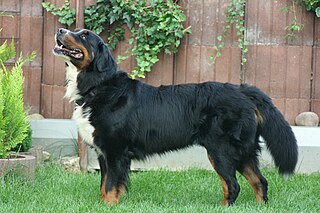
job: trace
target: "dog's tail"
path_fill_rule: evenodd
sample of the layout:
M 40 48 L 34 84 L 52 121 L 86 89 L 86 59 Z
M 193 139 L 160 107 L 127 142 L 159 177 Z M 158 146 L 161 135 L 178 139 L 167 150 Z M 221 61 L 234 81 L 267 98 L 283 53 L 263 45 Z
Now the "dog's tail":
M 273 104 L 270 98 L 258 88 L 244 84 L 240 86 L 240 91 L 252 100 L 252 101 L 256 106 L 256 114 L 258 125 L 258 134 L 260 134 L 266 142 L 266 145 L 272 156 L 274 160 L 275 164 L 279 168 L 279 173 L 285 176 L 291 175 L 294 171 L 295 167 L 297 163 L 298 155 L 298 151 L 297 142 L 294 134 L 290 126 L 281 113 Z

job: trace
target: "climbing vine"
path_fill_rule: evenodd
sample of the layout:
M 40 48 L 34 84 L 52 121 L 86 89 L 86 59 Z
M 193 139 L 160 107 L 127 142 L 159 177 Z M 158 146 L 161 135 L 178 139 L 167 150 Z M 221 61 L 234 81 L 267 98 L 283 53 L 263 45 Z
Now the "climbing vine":
M 158 55 L 162 50 L 167 54 L 176 53 L 180 44 L 180 40 L 186 34 L 191 32 L 190 27 L 184 28 L 183 23 L 187 20 L 181 7 L 174 0 L 110 0 L 108 4 L 103 0 L 97 0 L 96 4 L 89 5 L 85 9 L 85 27 L 99 34 L 106 30 L 108 35 L 107 42 L 110 48 L 115 48 L 120 41 L 124 40 L 125 25 L 131 32 L 131 37 L 128 41 L 129 45 L 126 55 L 117 57 L 119 62 L 128 58 L 131 56 L 135 56 L 138 66 L 134 68 L 131 74 L 132 78 L 139 77 L 144 78 L 147 72 L 150 72 L 152 67 L 158 60 Z M 65 4 L 59 8 L 52 4 L 47 2 L 42 4 L 45 9 L 55 15 L 59 16 L 59 22 L 69 26 L 75 22 L 75 14 L 71 8 L 69 0 L 65 0 Z
M 42 5 L 46 10 L 54 15 L 59 17 L 58 20 L 60 23 L 65 25 L 70 26 L 75 22 L 76 18 L 76 11 L 70 7 L 70 3 L 69 0 L 65 0 L 64 4 L 59 8 L 58 8 L 53 4 L 52 4 L 49 2 L 43 2 Z
M 292 13 L 294 17 L 289 25 L 285 27 L 287 34 L 284 36 L 291 41 L 292 41 L 298 37 L 298 33 L 299 33 L 303 30 L 304 26 L 305 25 L 299 22 L 298 21 L 296 13 L 296 6 L 297 2 L 294 0 L 291 3 L 291 5 L 288 5 L 280 9 L 280 11 L 287 13 Z
M 218 36 L 216 39 L 216 43 L 213 47 L 216 53 L 211 56 L 211 59 L 215 62 L 217 58 L 221 56 L 221 51 L 225 46 L 225 40 L 227 37 L 230 30 L 234 28 L 238 37 L 238 46 L 242 52 L 241 65 L 245 64 L 247 60 L 246 57 L 248 50 L 247 45 L 249 44 L 245 38 L 245 29 L 246 31 L 245 22 L 245 12 L 246 0 L 229 0 L 227 10 L 225 11 L 226 17 L 225 21 L 226 25 L 223 31 L 223 34 Z M 307 11 L 314 12 L 317 17 L 320 17 L 320 0 L 292 0 L 291 5 L 286 6 L 279 10 L 286 12 L 291 12 L 294 16 L 291 22 L 285 29 L 287 32 L 286 37 L 290 40 L 294 40 L 303 29 L 305 24 L 299 22 L 297 18 L 296 11 L 296 4 L 298 4 L 305 7 Z
M 245 39 L 245 10 L 246 0 L 230 0 L 227 9 L 225 13 L 226 17 L 225 21 L 226 25 L 223 31 L 223 34 L 218 36 L 217 39 L 217 44 L 214 45 L 213 48 L 215 50 L 215 54 L 211 56 L 211 59 L 215 62 L 217 58 L 221 56 L 221 51 L 225 46 L 225 39 L 227 38 L 228 34 L 233 26 L 236 31 L 236 32 L 238 39 L 238 47 L 241 49 L 242 53 L 241 63 L 244 64 L 247 60 L 245 56 L 248 51 L 247 47 L 248 43 Z
M 320 17 L 320 0 L 293 0 L 297 2 L 301 5 L 305 7 L 307 11 L 309 11 L 314 12 L 317 17 Z
M 177 4 L 176 0 L 110 0 L 106 2 L 105 0 L 97 0 L 95 4 L 88 5 L 85 9 L 85 26 L 99 34 L 107 31 L 108 37 L 106 41 L 111 49 L 115 49 L 119 42 L 125 39 L 125 25 L 131 32 L 131 37 L 127 40 L 129 45 L 125 55 L 118 56 L 118 63 L 132 56 L 136 57 L 137 65 L 133 70 L 131 74 L 132 78 L 139 77 L 144 78 L 147 72 L 150 72 L 153 65 L 159 60 L 158 55 L 161 50 L 168 54 L 176 53 L 180 44 L 181 38 L 186 34 L 191 32 L 191 27 L 184 28 L 183 23 L 187 20 L 181 7 Z M 225 46 L 225 40 L 233 28 L 236 31 L 238 46 L 241 50 L 241 65 L 245 64 L 247 60 L 248 43 L 245 38 L 245 33 L 246 29 L 245 22 L 245 14 L 246 0 L 229 0 L 227 8 L 225 12 L 226 16 L 225 22 L 226 24 L 222 34 L 216 37 L 216 43 L 213 47 L 214 52 L 211 58 L 214 63 L 221 55 L 221 51 Z M 281 9 L 282 11 L 294 13 L 294 17 L 292 21 L 285 29 L 287 31 L 286 38 L 291 40 L 296 38 L 298 33 L 302 31 L 304 25 L 298 22 L 296 14 L 296 8 L 297 4 L 304 6 L 308 11 L 312 11 L 320 18 L 320 0 L 292 0 L 292 4 Z M 49 12 L 59 17 L 59 22 L 68 26 L 72 25 L 75 21 L 75 10 L 71 8 L 69 0 L 65 0 L 64 5 L 59 8 L 48 2 L 43 3 L 43 7 Z

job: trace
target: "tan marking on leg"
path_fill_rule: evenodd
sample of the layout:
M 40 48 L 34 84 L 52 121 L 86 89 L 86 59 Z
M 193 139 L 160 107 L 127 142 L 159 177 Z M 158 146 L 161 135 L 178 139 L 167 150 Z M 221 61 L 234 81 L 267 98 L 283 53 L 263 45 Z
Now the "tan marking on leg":
M 118 193 L 116 187 L 112 187 L 112 189 L 106 193 L 106 194 L 103 198 L 103 200 L 106 202 L 104 203 L 111 204 L 117 204 L 119 202 L 119 198 Z
M 229 195 L 228 188 L 227 184 L 226 183 L 222 176 L 219 175 L 220 179 L 221 179 L 222 185 L 224 196 L 224 198 L 222 202 L 222 206 L 228 206 L 228 202 L 227 199 Z M 208 154 L 208 158 L 211 164 L 216 171 L 217 171 L 213 158 Z
M 126 194 L 126 187 L 124 185 L 120 185 L 118 188 L 118 197 L 119 199 Z
M 224 196 L 224 198 L 222 202 L 222 205 L 227 207 L 228 205 L 228 200 L 227 200 L 229 195 L 227 183 L 225 181 L 222 176 L 219 175 L 220 179 L 221 179 L 222 185 Z
M 247 180 L 251 186 L 254 191 L 256 195 L 256 199 L 257 203 L 264 203 L 263 194 L 263 186 L 258 175 L 256 174 L 250 166 L 245 166 L 243 170 L 242 174 Z
M 106 195 L 106 183 L 107 179 L 106 174 L 103 179 L 103 180 L 100 191 L 101 192 L 101 196 L 103 199 Z
M 208 153 L 208 158 L 211 164 L 216 171 L 216 169 L 215 164 L 213 159 Z

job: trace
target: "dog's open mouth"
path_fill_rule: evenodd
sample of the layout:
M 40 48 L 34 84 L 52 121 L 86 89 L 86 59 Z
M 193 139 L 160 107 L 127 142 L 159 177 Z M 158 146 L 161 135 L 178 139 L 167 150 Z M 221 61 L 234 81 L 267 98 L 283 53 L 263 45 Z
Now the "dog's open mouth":
M 79 49 L 76 49 L 69 47 L 62 42 L 58 39 L 56 39 L 56 44 L 54 50 L 55 53 L 58 54 L 63 54 L 63 55 L 71 57 L 77 59 L 82 59 L 84 54 L 83 55 L 83 51 Z

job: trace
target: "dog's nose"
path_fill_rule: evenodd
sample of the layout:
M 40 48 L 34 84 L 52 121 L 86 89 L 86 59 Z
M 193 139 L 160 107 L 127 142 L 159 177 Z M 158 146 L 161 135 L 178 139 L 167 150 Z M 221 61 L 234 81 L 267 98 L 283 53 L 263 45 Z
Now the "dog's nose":
M 59 28 L 57 32 L 59 34 L 65 34 L 69 31 L 63 28 Z

